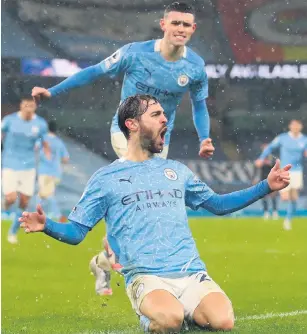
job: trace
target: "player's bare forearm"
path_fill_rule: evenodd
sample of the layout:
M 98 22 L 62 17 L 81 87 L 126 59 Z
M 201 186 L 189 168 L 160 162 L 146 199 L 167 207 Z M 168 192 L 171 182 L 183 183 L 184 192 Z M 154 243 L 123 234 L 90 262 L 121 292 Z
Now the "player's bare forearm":
M 48 160 L 51 160 L 52 156 L 51 148 L 50 147 L 48 143 L 49 142 L 43 141 L 43 150 L 45 155 Z

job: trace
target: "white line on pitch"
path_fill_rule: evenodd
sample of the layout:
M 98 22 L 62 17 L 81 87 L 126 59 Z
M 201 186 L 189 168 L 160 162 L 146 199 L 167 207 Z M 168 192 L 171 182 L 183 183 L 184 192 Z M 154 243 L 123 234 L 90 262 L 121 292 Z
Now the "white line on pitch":
M 307 310 L 299 310 L 295 311 L 282 313 L 269 313 L 260 315 L 256 315 L 241 317 L 237 318 L 236 320 L 240 321 L 243 320 L 260 320 L 274 318 L 280 318 L 294 316 L 300 315 L 307 314 Z

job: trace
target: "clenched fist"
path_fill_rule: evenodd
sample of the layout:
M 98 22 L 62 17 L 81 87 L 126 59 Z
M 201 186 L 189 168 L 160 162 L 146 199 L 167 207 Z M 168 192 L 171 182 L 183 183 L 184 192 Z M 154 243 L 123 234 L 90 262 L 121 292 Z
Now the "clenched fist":
M 213 146 L 211 138 L 207 138 L 201 142 L 199 154 L 200 158 L 201 157 L 207 158 L 212 157 L 215 150 L 214 146 Z
M 46 89 L 42 87 L 34 87 L 32 90 L 32 96 L 36 102 L 37 103 L 39 103 L 40 100 L 44 98 L 49 98 L 51 97 L 51 93 Z

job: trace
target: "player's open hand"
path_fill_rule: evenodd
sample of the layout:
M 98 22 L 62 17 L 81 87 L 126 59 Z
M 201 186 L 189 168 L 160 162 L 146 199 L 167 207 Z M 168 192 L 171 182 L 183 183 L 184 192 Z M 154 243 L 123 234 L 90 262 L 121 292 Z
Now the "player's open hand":
M 283 169 L 280 169 L 280 161 L 278 158 L 273 168 L 271 170 L 267 178 L 268 183 L 271 190 L 273 191 L 277 191 L 283 189 L 289 185 L 290 181 L 290 175 L 289 170 L 290 170 L 292 166 L 290 164 L 286 165 Z
M 51 93 L 46 89 L 42 87 L 34 87 L 32 90 L 32 96 L 36 103 L 39 103 L 41 99 L 45 98 L 49 98 L 51 97 Z
M 23 212 L 21 217 L 19 218 L 20 226 L 20 227 L 24 229 L 26 233 L 37 232 L 43 231 L 45 226 L 46 220 L 46 216 L 41 206 L 42 205 L 37 205 L 37 211 L 35 212 Z
M 213 154 L 215 150 L 214 146 L 213 146 L 211 138 L 204 139 L 201 143 L 199 154 L 200 157 L 208 158 L 213 156 Z

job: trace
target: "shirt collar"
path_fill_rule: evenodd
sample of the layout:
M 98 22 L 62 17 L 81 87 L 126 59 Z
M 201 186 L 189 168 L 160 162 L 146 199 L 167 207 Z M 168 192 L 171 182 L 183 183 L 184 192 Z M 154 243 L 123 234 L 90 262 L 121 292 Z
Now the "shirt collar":
M 289 131 L 288 134 L 291 138 L 298 139 L 302 137 L 302 133 L 298 133 L 300 134 L 296 137 L 294 137 L 292 133 Z
M 21 115 L 21 112 L 19 111 L 18 110 L 17 114 L 20 119 L 24 120 Z M 32 118 L 29 120 L 33 120 L 37 118 L 37 116 L 35 113 Z

